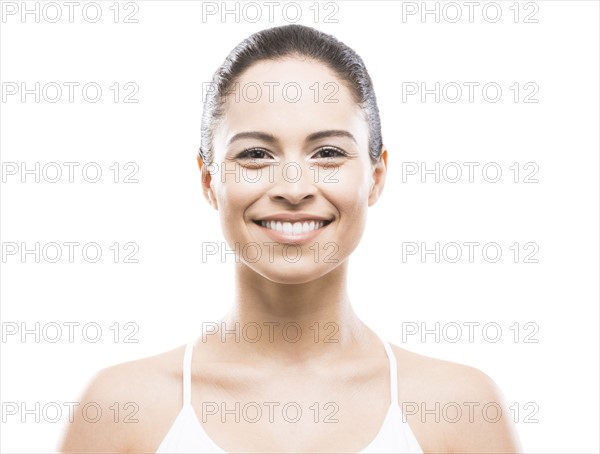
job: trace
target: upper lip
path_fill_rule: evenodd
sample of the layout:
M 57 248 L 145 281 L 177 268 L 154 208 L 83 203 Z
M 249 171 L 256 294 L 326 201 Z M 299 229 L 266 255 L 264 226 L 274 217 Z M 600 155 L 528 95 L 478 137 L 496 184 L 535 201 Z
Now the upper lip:
M 316 221 L 330 221 L 333 219 L 314 214 L 306 213 L 279 213 L 255 219 L 256 222 L 263 221 L 269 221 L 292 222 L 299 222 L 315 220 Z

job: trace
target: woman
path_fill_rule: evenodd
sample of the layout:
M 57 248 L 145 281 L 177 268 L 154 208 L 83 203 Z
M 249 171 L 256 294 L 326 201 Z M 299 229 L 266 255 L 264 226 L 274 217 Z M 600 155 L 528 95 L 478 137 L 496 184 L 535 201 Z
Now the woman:
M 421 356 L 384 342 L 355 315 L 347 291 L 348 259 L 363 235 L 368 208 L 377 201 L 385 185 L 388 152 L 382 142 L 380 120 L 372 83 L 361 57 L 331 36 L 298 24 L 263 30 L 238 44 L 215 74 L 205 104 L 199 162 L 204 195 L 211 206 L 218 211 L 227 244 L 238 253 L 235 276 L 235 299 L 228 315 L 218 324 L 204 324 L 202 336 L 188 345 L 160 355 L 111 367 L 100 372 L 88 387 L 80 405 L 92 402 L 103 408 L 131 402 L 136 422 L 107 416 L 92 424 L 77 415 L 66 434 L 60 451 L 155 452 L 517 452 L 521 447 L 499 388 L 484 373 L 470 367 Z M 498 412 L 490 417 L 490 405 Z

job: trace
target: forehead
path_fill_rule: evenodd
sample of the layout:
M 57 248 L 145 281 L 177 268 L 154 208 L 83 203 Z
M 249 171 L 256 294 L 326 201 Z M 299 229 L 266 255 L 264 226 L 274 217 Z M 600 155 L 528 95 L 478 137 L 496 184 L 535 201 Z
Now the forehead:
M 361 142 L 367 147 L 368 128 L 362 110 L 355 102 L 351 92 L 337 75 L 322 63 L 307 59 L 290 57 L 285 59 L 259 61 L 247 69 L 229 90 L 224 107 L 224 115 L 216 139 L 227 139 L 238 132 L 247 131 L 266 131 L 284 139 L 299 140 L 316 131 L 327 129 L 347 129 Z

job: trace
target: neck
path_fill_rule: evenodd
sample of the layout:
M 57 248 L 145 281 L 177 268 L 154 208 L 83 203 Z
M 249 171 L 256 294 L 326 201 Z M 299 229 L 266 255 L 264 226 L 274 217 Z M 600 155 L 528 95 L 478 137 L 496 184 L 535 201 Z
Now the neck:
M 320 359 L 339 357 L 340 353 L 354 347 L 368 335 L 370 331 L 357 317 L 351 305 L 347 292 L 348 261 L 345 261 L 329 273 L 319 278 L 303 284 L 282 284 L 273 282 L 261 276 L 243 264 L 239 264 L 236 269 L 236 290 L 233 308 L 220 323 L 221 336 L 217 336 L 222 343 L 232 347 L 247 358 L 261 358 L 269 361 L 304 362 Z M 223 339 L 223 329 L 229 330 L 227 335 Z

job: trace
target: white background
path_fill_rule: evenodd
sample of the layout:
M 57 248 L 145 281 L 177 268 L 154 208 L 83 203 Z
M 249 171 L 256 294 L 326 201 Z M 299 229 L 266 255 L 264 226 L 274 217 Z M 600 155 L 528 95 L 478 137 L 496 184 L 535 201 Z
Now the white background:
M 417 352 L 478 367 L 497 381 L 512 407 L 526 452 L 598 452 L 598 192 L 599 7 L 595 1 L 498 2 L 503 17 L 493 24 L 496 8 L 481 1 L 470 22 L 468 6 L 458 1 L 462 18 L 451 24 L 457 8 L 439 2 L 440 16 L 401 15 L 420 2 L 337 2 L 337 11 L 320 3 L 318 22 L 309 2 L 300 2 L 302 16 L 299 22 L 333 34 L 361 54 L 374 81 L 383 125 L 383 139 L 390 152 L 388 180 L 382 198 L 371 209 L 367 232 L 351 260 L 350 292 L 356 312 L 384 339 Z M 279 5 L 270 24 L 265 4 L 261 21 L 248 23 L 255 14 L 202 17 L 202 2 L 137 1 L 136 23 L 123 23 L 124 16 L 134 8 L 121 3 L 119 21 L 115 23 L 112 2 L 99 2 L 103 17 L 91 24 L 82 15 L 82 1 L 70 24 L 67 6 L 59 2 L 63 17 L 54 24 L 36 16 L 4 15 L 1 25 L 1 81 L 21 84 L 78 82 L 73 103 L 69 102 L 66 86 L 58 103 L 9 95 L 1 104 L 1 158 L 4 166 L 1 199 L 1 241 L 31 247 L 36 243 L 97 242 L 104 254 L 98 263 L 87 263 L 78 248 L 71 264 L 66 247 L 58 264 L 3 253 L 1 287 L 2 344 L 1 401 L 27 406 L 76 401 L 85 383 L 102 367 L 170 350 L 198 336 L 203 321 L 216 321 L 225 313 L 232 296 L 232 258 L 223 265 L 216 256 L 202 260 L 202 242 L 223 242 L 217 214 L 203 199 L 196 162 L 202 107 L 202 86 L 237 42 L 260 29 L 287 23 Z M 67 413 L 57 423 L 3 413 L 1 452 L 48 452 L 54 448 Z M 456 263 L 402 255 L 402 242 L 428 245 L 471 242 L 500 244 L 503 256 L 496 264 L 484 260 L 479 247 L 471 264 L 466 254 Z M 480 163 L 470 184 L 466 170 L 458 183 L 403 175 L 403 163 Z M 62 179 L 55 184 L 9 174 L 7 163 L 32 167 L 49 163 L 77 162 L 74 183 L 69 183 L 66 166 Z M 456 103 L 415 95 L 402 102 L 403 82 L 464 86 L 462 98 Z M 137 84 L 136 103 L 114 102 L 113 84 Z M 136 163 L 138 183 L 114 183 L 113 163 L 121 166 L 120 181 L 127 173 L 124 164 Z M 91 81 L 103 87 L 102 99 L 95 103 L 84 101 L 80 88 Z M 104 170 L 99 183 L 87 183 L 80 172 L 85 163 L 96 163 Z M 34 336 L 7 335 L 12 326 L 34 329 L 36 321 L 47 328 L 37 343 Z M 487 163 L 497 163 L 504 173 L 497 183 L 486 182 L 480 170 Z M 81 327 L 90 321 L 102 327 L 102 337 L 95 343 L 84 340 Z M 405 336 L 407 325 L 434 329 L 438 321 L 440 337 Z M 485 101 L 480 87 L 492 81 L 503 89 L 496 103 Z M 137 243 L 136 263 L 123 263 L 124 243 Z M 536 243 L 538 263 L 524 263 L 524 243 Z M 137 343 L 123 343 L 127 322 L 135 323 Z M 536 183 L 524 183 L 527 162 L 537 164 Z M 540 88 L 528 104 L 523 101 L 526 82 Z M 53 322 L 63 327 L 62 339 L 51 343 Z M 471 104 L 464 82 L 479 82 Z M 74 342 L 68 342 L 67 322 L 77 322 Z M 494 330 L 482 331 L 486 322 L 503 329 L 496 343 Z M 522 249 L 517 264 L 509 247 L 517 241 Z M 463 327 L 462 338 L 452 343 L 454 323 Z M 114 263 L 111 244 L 120 243 L 119 263 Z M 517 162 L 521 168 L 518 184 L 510 167 Z M 467 322 L 478 322 L 470 343 Z M 515 81 L 521 86 L 519 103 L 513 99 Z M 47 18 L 53 19 L 57 9 L 45 8 Z M 328 11 L 338 23 L 323 23 Z M 115 342 L 115 323 L 119 323 L 120 342 Z

